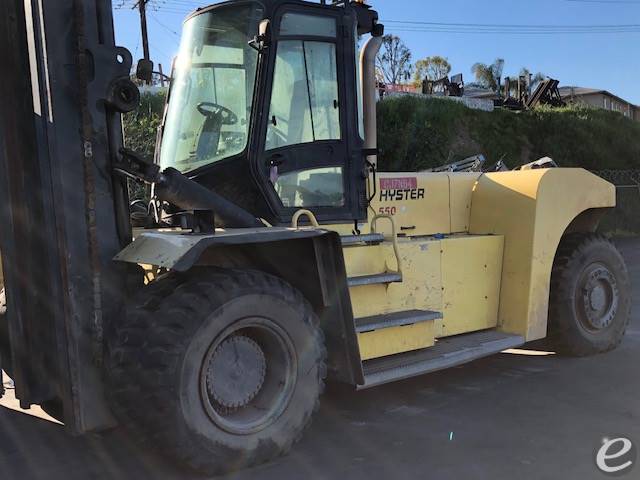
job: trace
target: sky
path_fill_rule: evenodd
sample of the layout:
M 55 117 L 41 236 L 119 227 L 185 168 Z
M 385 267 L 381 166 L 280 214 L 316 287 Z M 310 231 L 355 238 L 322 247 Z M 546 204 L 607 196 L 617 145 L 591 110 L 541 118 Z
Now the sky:
M 369 0 L 370 4 L 379 12 L 381 23 L 386 23 L 386 32 L 400 36 L 412 52 L 414 61 L 433 55 L 445 56 L 452 65 L 452 74 L 463 73 L 466 83 L 474 81 L 471 68 L 475 62 L 490 63 L 497 58 L 505 58 L 505 76 L 515 76 L 524 67 L 560 80 L 561 85 L 604 89 L 640 106 L 640 0 L 493 0 L 489 2 L 474 0 L 458 0 L 454 2 L 423 0 Z M 208 4 L 197 0 L 149 0 L 149 35 L 152 60 L 167 72 L 178 49 L 182 21 L 191 10 Z M 113 0 L 117 42 L 132 51 L 135 59 L 142 57 L 138 11 L 130 9 L 135 0 Z M 506 34 L 503 27 L 435 27 L 433 23 L 487 25 L 511 25 Z M 516 25 L 544 25 L 544 29 L 536 28 L 537 33 L 525 34 Z M 567 26 L 588 26 L 587 33 L 567 33 Z M 606 27 L 607 33 L 593 33 L 604 25 L 616 27 Z M 422 23 L 402 24 L 395 22 L 431 22 L 428 26 Z M 562 26 L 563 33 L 557 33 L 556 26 Z

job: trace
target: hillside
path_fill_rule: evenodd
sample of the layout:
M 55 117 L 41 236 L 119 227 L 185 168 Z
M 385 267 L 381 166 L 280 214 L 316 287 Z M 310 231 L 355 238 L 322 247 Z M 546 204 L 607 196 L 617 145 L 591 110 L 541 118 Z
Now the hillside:
M 541 108 L 533 111 L 515 112 L 500 110 L 486 112 L 470 109 L 460 104 L 444 99 L 426 99 L 412 96 L 387 98 L 378 105 L 379 145 L 382 151 L 379 169 L 389 171 L 409 171 L 422 170 L 459 160 L 480 153 L 484 154 L 490 165 L 502 159 L 512 168 L 550 155 L 560 166 L 569 167 L 578 166 L 592 170 L 640 168 L 640 123 L 631 121 L 618 113 L 582 107 L 569 107 L 561 109 Z

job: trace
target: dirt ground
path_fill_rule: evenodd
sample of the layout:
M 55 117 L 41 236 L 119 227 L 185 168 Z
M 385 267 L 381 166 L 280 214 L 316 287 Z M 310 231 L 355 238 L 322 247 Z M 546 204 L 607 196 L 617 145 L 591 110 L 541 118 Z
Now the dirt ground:
M 610 354 L 584 359 L 574 359 L 523 351 L 500 354 L 459 368 L 358 393 L 345 389 L 331 388 L 323 399 L 322 408 L 304 439 L 291 454 L 268 465 L 229 477 L 235 479 L 418 479 L 555 479 L 583 480 L 607 478 L 595 468 L 595 453 L 604 438 L 627 437 L 640 447 L 640 240 L 621 240 L 620 245 L 627 259 L 635 285 L 632 323 L 622 347 Z M 119 434 L 73 438 L 39 411 L 21 412 L 9 394 L 0 404 L 0 479 L 45 479 L 49 480 L 122 479 L 150 480 L 194 478 L 174 468 L 152 454 L 142 452 Z M 640 465 L 626 477 L 640 479 Z

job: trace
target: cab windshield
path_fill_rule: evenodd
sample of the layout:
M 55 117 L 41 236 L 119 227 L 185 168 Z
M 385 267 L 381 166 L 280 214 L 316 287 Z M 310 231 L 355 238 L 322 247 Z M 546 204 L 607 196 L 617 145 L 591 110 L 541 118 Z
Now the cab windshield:
M 264 12 L 259 5 L 251 3 L 237 6 L 223 6 L 193 17 L 185 23 L 183 38 L 175 65 L 166 118 L 160 147 L 160 161 L 162 168 L 173 167 L 183 172 L 187 172 L 241 153 L 247 147 L 249 122 L 256 76 L 258 53 L 247 43 L 256 36 Z

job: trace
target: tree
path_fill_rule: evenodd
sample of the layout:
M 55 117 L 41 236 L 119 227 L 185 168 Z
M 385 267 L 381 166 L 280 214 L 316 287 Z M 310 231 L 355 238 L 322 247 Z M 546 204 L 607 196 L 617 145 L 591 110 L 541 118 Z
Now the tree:
M 531 85 L 533 89 L 534 89 L 542 82 L 547 79 L 547 75 L 541 72 L 536 72 L 538 73 L 532 74 Z M 525 67 L 523 67 L 520 72 L 520 76 L 525 76 L 525 78 L 529 78 L 527 77 L 532 73 Z
M 497 93 L 500 87 L 505 60 L 498 57 L 492 64 L 475 63 L 472 67 L 472 73 L 475 75 L 477 83 L 483 87 L 491 90 Z
M 381 49 L 376 61 L 377 69 L 382 73 L 385 83 L 390 84 L 397 84 L 403 81 L 407 81 L 411 77 L 412 69 L 412 55 L 410 50 L 402 41 L 399 37 L 392 35 L 384 35 Z
M 416 87 L 420 87 L 425 79 L 432 81 L 437 81 L 449 76 L 452 68 L 447 58 L 439 56 L 431 56 L 417 61 L 415 65 L 414 84 Z
M 538 85 L 548 77 L 540 72 L 533 74 L 531 72 L 528 68 L 524 67 L 521 69 L 517 79 L 512 78 L 509 94 L 513 97 L 517 97 L 518 93 L 518 87 L 520 83 L 520 91 L 524 92 L 528 92 L 528 84 L 530 74 L 531 76 L 531 91 L 535 90 Z

